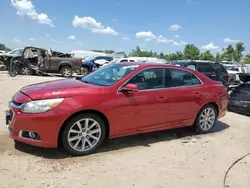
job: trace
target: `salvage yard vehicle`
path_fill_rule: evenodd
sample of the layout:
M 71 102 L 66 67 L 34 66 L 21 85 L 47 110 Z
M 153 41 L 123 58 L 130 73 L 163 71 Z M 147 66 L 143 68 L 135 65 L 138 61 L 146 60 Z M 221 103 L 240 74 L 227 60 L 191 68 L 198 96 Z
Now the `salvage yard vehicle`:
M 231 112 L 232 111 L 243 113 L 249 115 L 250 115 L 250 80 L 249 78 L 249 82 L 246 82 L 241 84 L 237 87 L 236 87 L 231 91 L 229 100 L 229 104 L 228 108 Z M 249 77 L 250 79 L 250 76 Z
M 0 66 L 4 67 L 5 70 L 9 70 L 10 65 L 10 61 L 14 60 L 16 56 L 17 57 L 22 55 L 20 54 L 22 54 L 24 49 L 22 48 L 17 48 L 15 49 L 14 49 L 11 51 L 3 53 L 0 53 Z
M 34 73 L 35 71 L 37 74 L 56 73 L 60 73 L 65 77 L 71 77 L 73 73 L 73 71 L 79 70 L 83 61 L 79 58 L 77 58 L 63 57 L 65 58 L 52 56 L 53 51 L 45 49 L 33 47 L 25 47 L 21 56 L 16 57 L 14 61 L 12 61 L 15 72 L 19 73 L 23 75 L 30 75 Z
M 129 63 L 127 62 L 108 65 L 83 77 L 79 78 L 64 79 L 36 84 L 24 87 L 14 95 L 9 103 L 10 108 L 6 113 L 6 121 L 9 131 L 9 136 L 16 141 L 42 147 L 50 147 L 54 148 L 62 145 L 71 155 L 84 155 L 92 153 L 101 145 L 106 138 L 113 138 L 181 127 L 194 126 L 197 132 L 202 133 L 207 133 L 211 131 L 215 125 L 217 119 L 225 116 L 227 110 L 228 100 L 228 94 L 226 89 L 221 82 L 215 81 L 196 71 L 183 67 L 157 63 Z
M 208 61 L 195 60 L 193 61 L 178 61 L 171 64 L 173 64 L 179 66 L 183 66 L 191 69 L 196 70 L 202 73 L 213 80 L 222 82 L 224 86 L 228 89 L 229 89 L 229 85 L 231 85 L 231 83 L 234 83 L 234 79 L 231 79 L 231 77 L 228 73 L 226 69 L 219 63 L 212 62 Z

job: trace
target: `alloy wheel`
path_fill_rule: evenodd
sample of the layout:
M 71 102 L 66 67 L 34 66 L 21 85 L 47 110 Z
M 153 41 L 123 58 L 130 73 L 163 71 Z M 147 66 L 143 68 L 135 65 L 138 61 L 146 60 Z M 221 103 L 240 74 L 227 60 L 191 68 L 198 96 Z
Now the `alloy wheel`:
M 209 107 L 207 108 L 205 108 L 202 112 L 200 116 L 199 122 L 200 126 L 200 127 L 203 131 L 207 131 L 212 128 L 216 119 L 216 114 L 214 110 L 215 109 L 213 109 Z
M 63 71 L 63 76 L 67 77 L 71 76 L 71 70 L 67 68 L 64 68 Z
M 68 142 L 71 148 L 77 151 L 82 152 L 87 151 L 91 149 L 96 146 L 99 141 L 101 137 L 101 128 L 98 122 L 93 119 L 89 118 L 84 118 L 74 123 L 70 129 L 68 133 Z
M 22 67 L 21 70 L 21 74 L 24 75 L 29 75 L 30 73 L 30 69 L 27 67 Z

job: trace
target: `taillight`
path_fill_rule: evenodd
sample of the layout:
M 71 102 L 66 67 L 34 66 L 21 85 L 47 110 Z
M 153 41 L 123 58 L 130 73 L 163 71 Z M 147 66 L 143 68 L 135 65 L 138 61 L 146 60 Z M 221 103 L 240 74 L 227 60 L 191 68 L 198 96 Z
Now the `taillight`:
M 79 61 L 78 59 L 78 64 L 80 64 L 81 66 L 82 62 L 82 59 L 80 59 Z
M 228 74 L 225 76 L 228 78 L 230 78 L 230 75 Z

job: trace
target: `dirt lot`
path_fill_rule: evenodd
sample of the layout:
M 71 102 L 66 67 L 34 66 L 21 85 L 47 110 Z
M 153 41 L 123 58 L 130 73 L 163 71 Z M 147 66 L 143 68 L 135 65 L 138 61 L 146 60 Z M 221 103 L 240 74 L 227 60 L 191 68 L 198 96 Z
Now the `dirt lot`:
M 106 188 L 128 188 L 132 187 L 153 188 L 222 188 L 224 175 L 228 167 L 236 160 L 250 151 L 250 117 L 240 115 L 228 112 L 226 116 L 217 123 L 213 133 L 205 135 L 197 135 L 189 128 L 159 132 L 117 139 L 112 140 L 108 142 L 95 154 L 83 157 L 72 158 L 62 151 L 55 149 L 45 149 L 24 145 L 23 144 L 14 146 L 13 141 L 8 138 L 7 127 L 5 124 L 4 112 L 7 108 L 7 104 L 13 94 L 23 86 L 33 83 L 55 79 L 47 77 L 33 77 L 29 76 L 23 77 L 19 76 L 12 78 L 3 73 L 0 73 L 0 106 L 1 110 L 0 117 L 0 176 L 1 188 L 51 187 L 56 188 L 70 187 L 79 188 L 85 187 Z M 250 156 L 249 156 L 234 166 L 229 173 L 227 179 L 227 187 L 234 188 L 250 188 Z

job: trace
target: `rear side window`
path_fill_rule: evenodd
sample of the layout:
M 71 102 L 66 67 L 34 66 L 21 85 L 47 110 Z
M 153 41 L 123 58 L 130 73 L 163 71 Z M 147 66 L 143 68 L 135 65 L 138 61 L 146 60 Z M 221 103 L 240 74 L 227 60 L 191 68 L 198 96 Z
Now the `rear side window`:
M 216 63 L 212 64 L 212 65 L 216 73 L 223 73 L 227 74 L 227 71 L 224 67 L 224 66 L 218 63 Z
M 196 70 L 196 66 L 194 65 L 188 65 L 187 68 L 189 68 L 193 70 Z
M 179 69 L 166 69 L 165 74 L 165 81 L 166 87 L 178 87 L 189 86 L 193 86 L 201 84 L 201 82 L 195 75 L 190 72 Z
M 198 66 L 198 71 L 204 74 L 213 74 L 214 72 L 213 68 L 208 64 L 206 63 L 199 63 Z

